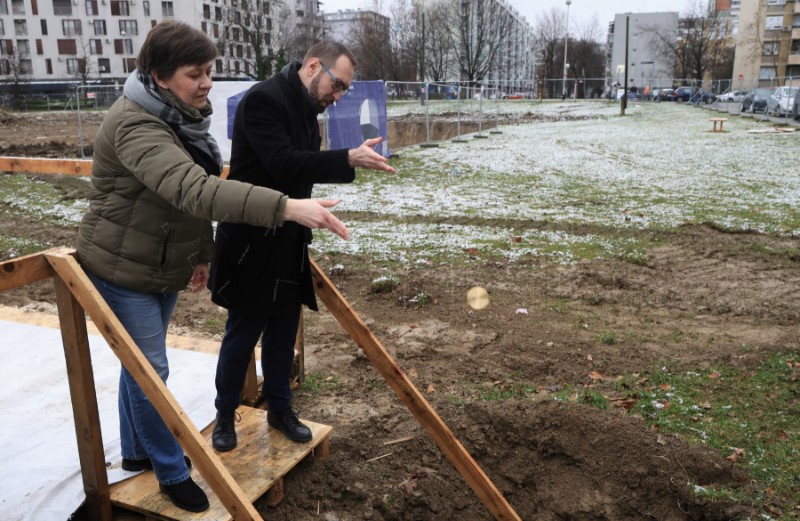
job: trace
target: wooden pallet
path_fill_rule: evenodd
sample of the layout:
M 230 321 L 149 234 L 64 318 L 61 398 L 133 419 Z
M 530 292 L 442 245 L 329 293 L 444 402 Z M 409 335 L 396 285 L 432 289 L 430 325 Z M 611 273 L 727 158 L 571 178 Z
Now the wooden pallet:
M 266 411 L 243 406 L 238 409 L 241 419 L 236 425 L 239 444 L 233 451 L 218 454 L 225 466 L 252 502 L 267 493 L 267 505 L 276 506 L 283 498 L 283 477 L 310 453 L 319 458 L 327 457 L 329 450 L 329 435 L 333 427 L 302 420 L 313 432 L 313 440 L 308 443 L 296 443 L 289 440 L 278 431 L 267 425 Z M 223 521 L 232 520 L 231 516 L 196 470 L 192 469 L 192 477 L 209 496 L 210 509 L 201 513 L 192 513 L 176 508 L 165 494 L 161 493 L 153 472 L 144 472 L 134 477 L 110 486 L 112 505 L 144 514 L 146 518 L 170 521 L 189 520 L 208 520 Z M 213 423 L 202 432 L 203 437 L 210 442 Z

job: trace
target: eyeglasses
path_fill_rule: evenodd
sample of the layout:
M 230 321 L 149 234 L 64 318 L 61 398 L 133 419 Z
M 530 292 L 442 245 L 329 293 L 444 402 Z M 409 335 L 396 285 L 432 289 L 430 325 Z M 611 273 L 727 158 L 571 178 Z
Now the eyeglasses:
M 352 88 L 343 82 L 335 77 L 333 73 L 320 61 L 319 63 L 324 70 L 335 81 L 333 86 L 334 92 L 340 92 L 342 96 L 349 94 Z

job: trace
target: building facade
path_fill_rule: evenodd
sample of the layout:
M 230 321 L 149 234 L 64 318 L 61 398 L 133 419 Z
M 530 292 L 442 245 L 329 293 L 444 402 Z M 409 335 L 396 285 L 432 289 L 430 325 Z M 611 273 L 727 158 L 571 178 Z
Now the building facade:
M 628 59 L 627 63 L 628 87 L 636 85 L 641 89 L 647 86 L 652 88 L 661 87 L 669 87 L 673 84 L 674 58 L 659 50 L 664 48 L 659 43 L 659 38 L 674 39 L 678 37 L 678 28 L 679 17 L 677 12 L 664 12 L 660 13 L 630 13 L 616 14 L 613 24 L 609 25 L 607 58 L 608 84 L 620 86 L 624 84 L 626 68 L 626 18 L 628 23 Z
M 357 9 L 356 10 L 348 9 L 346 10 L 339 10 L 334 13 L 323 13 L 323 17 L 327 38 L 349 45 L 353 45 L 352 36 L 357 32 L 366 24 L 371 25 L 388 36 L 390 29 L 390 18 L 374 11 Z
M 264 22 L 260 32 L 267 44 L 267 52 L 270 57 L 287 41 L 272 36 L 294 30 L 320 19 L 317 0 L 287 0 L 275 2 L 252 0 L 0 0 L 0 83 L 20 82 L 33 83 L 51 82 L 56 83 L 122 82 L 135 68 L 135 58 L 150 28 L 163 19 L 176 18 L 199 28 L 220 45 L 220 55 L 215 63 L 215 75 L 221 79 L 242 79 L 253 76 L 253 44 L 246 36 L 253 24 Z
M 792 0 L 739 0 L 738 21 L 735 39 L 736 45 L 732 82 L 736 88 L 747 89 L 759 86 L 765 87 L 791 84 L 800 86 L 800 2 Z

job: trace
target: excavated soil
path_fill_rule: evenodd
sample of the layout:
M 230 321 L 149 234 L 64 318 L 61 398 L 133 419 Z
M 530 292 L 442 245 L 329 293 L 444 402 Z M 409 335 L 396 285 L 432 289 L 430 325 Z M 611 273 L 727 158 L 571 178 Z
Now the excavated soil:
M 547 521 L 732 520 L 758 515 L 750 506 L 695 495 L 694 486 L 735 488 L 752 486 L 744 472 L 721 454 L 649 428 L 645 420 L 618 406 L 606 411 L 581 403 L 552 399 L 564 388 L 590 388 L 614 400 L 620 393 L 613 384 L 618 375 L 639 373 L 643 382 L 654 369 L 689 370 L 723 366 L 748 369 L 776 352 L 799 351 L 798 323 L 800 312 L 800 259 L 773 253 L 797 250 L 797 240 L 749 233 L 727 233 L 711 226 L 690 226 L 659 234 L 646 264 L 636 265 L 616 260 L 591 260 L 564 267 L 541 260 L 494 261 L 450 271 L 419 264 L 402 269 L 403 283 L 394 291 L 374 293 L 371 283 L 381 272 L 367 259 L 323 254 L 316 259 L 349 301 L 523 520 Z M 306 383 L 294 400 L 303 417 L 334 426 L 328 459 L 303 461 L 285 480 L 286 499 L 276 509 L 257 503 L 266 519 L 317 520 L 487 520 L 493 517 L 330 313 L 305 313 Z M 76 145 L 61 119 L 8 116 L 0 126 L 0 154 L 17 154 L 38 135 L 44 156 L 72 155 Z M 218 339 L 224 324 L 224 311 L 210 303 L 207 293 L 194 294 L 182 293 L 172 327 L 179 334 Z M 0 294 L 0 304 L 52 310 L 53 284 L 42 283 Z M 40 223 L 2 217 L 0 232 L 13 226 L 16 236 L 49 237 L 54 244 L 72 245 L 76 229 L 54 230 Z M 492 303 L 479 312 L 466 306 L 465 292 L 472 286 L 486 287 Z M 647 331 L 607 345 L 597 340 L 599 331 Z M 429 293 L 433 301 L 419 305 L 408 296 Z M 488 389 L 503 399 L 486 399 Z M 86 197 L 86 193 L 72 191 L 70 197 Z M 57 184 L 58 177 L 42 177 Z

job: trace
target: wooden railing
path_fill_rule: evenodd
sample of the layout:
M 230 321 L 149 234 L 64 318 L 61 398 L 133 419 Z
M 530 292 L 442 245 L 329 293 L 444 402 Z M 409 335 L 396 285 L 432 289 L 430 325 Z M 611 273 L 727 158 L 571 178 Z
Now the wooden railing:
M 88 314 L 121 362 L 139 385 L 193 461 L 202 476 L 235 520 L 261 520 L 260 516 L 241 489 L 141 353 L 117 318 L 96 290 L 76 260 L 72 250 L 56 249 L 0 263 L 0 292 L 17 288 L 48 278 L 54 280 L 76 429 L 80 461 L 90 521 L 112 520 L 110 499 L 84 313 Z M 518 515 L 368 327 L 317 264 L 312 259 L 311 268 L 316 294 L 357 344 L 400 399 L 407 407 L 497 520 L 520 520 Z M 7 171 L 88 175 L 91 161 L 56 159 L 0 158 L 0 170 Z

